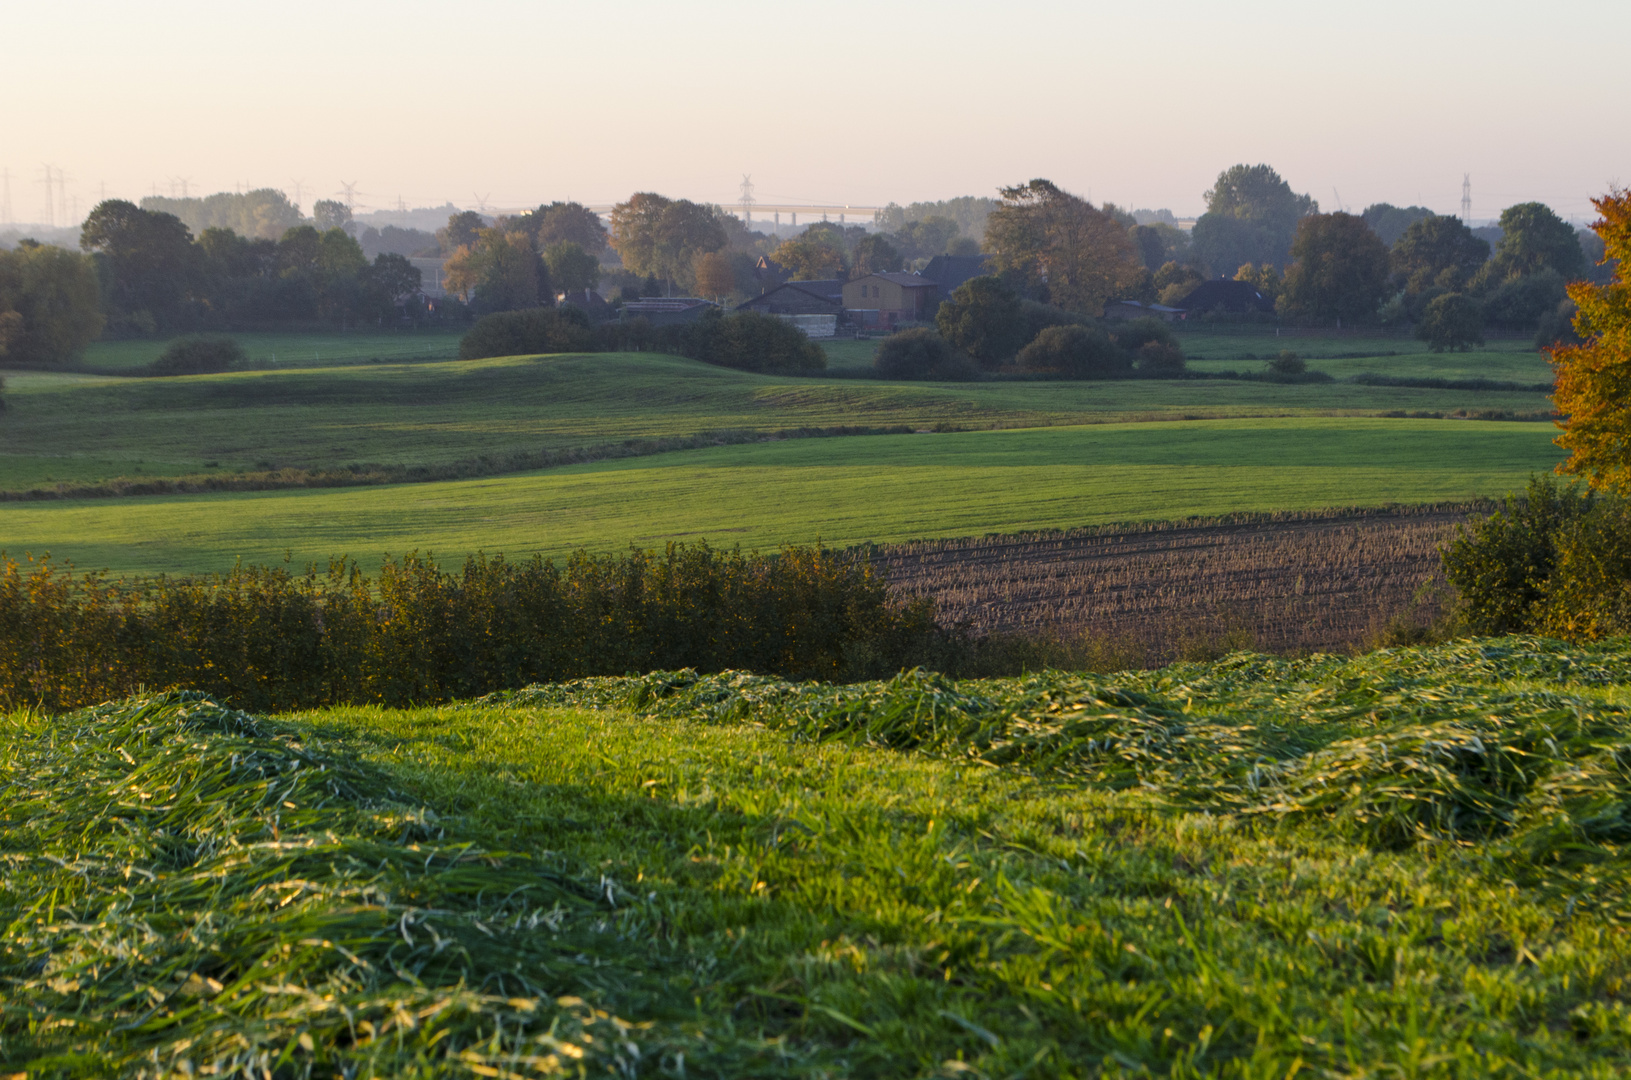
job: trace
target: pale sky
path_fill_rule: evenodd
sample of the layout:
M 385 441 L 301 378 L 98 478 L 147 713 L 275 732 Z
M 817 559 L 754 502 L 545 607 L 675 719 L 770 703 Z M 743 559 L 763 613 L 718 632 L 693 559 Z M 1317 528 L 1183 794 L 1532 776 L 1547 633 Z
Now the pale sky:
M 191 194 L 303 182 L 302 208 L 355 180 L 361 207 L 471 205 L 522 206 L 558 198 L 605 203 L 640 189 L 713 202 L 734 203 L 742 173 L 753 173 L 759 200 L 876 204 L 979 194 L 1041 176 L 1096 201 L 1196 214 L 1216 173 L 1235 162 L 1268 163 L 1327 210 L 1384 201 L 1458 211 L 1463 173 L 1471 173 L 1475 219 L 1534 198 L 1584 222 L 1609 182 L 1631 183 L 1631 68 L 1622 59 L 1631 24 L 1628 0 L 1393 0 L 1340 4 L 1285 0 L 1169 0 L 1156 4 L 1038 0 L 780 4 L 735 0 L 596 3 L 289 0 L 276 5 L 168 0 L 59 0 L 0 8 L 0 166 L 9 170 L 12 221 L 44 219 L 43 165 L 60 168 L 82 215 L 102 192 L 134 199 L 187 177 Z

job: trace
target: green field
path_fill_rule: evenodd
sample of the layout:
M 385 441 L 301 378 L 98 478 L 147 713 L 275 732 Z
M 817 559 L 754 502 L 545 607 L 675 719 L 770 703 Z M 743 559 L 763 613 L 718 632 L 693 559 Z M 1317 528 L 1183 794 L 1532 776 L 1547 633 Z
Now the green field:
M 1618 1077 L 1631 1070 L 1631 880 L 1627 873 L 1630 654 L 1621 645 L 1570 650 L 1554 642 L 1511 639 L 1291 662 L 1237 653 L 1217 663 L 1096 678 L 1061 674 L 957 684 L 913 673 L 893 683 L 831 688 L 725 676 L 606 679 L 441 709 L 344 708 L 263 721 L 195 697 L 108 705 L 74 717 L 0 717 L 0 895 L 9 923 L 0 961 L 0 1064 L 28 1075 L 847 1077 L 1511 1078 Z
M 207 335 L 232 337 L 244 349 L 248 363 L 255 366 L 294 367 L 455 358 L 463 328 L 451 331 L 390 331 L 372 330 L 300 332 L 240 332 Z M 80 367 L 119 373 L 143 366 L 158 358 L 173 338 L 94 341 L 85 351 Z
M 492 478 L 383 487 L 13 503 L 0 508 L 0 547 L 13 553 L 48 550 L 83 566 L 134 572 L 226 569 L 237 558 L 264 563 L 291 551 L 299 562 L 349 554 L 371 565 L 382 554 L 426 549 L 453 558 L 475 551 L 560 555 L 581 546 L 597 551 L 691 539 L 769 550 L 781 542 L 853 544 L 1254 511 L 1460 500 L 1521 489 L 1531 473 L 1548 471 L 1560 456 L 1549 424 L 1295 417 L 1290 419 L 1121 424 L 982 432 L 803 439 L 685 451 Z
M 77 374 L 21 373 L 6 376 L 7 409 L 0 417 L 0 491 L 126 476 L 171 475 L 217 471 L 447 463 L 535 450 L 586 447 L 727 430 L 764 432 L 832 427 L 991 428 L 1205 417 L 1359 415 L 1474 412 L 1545 415 L 1551 406 L 1544 393 L 1421 389 L 1344 384 L 1294 385 L 1231 381 L 927 384 L 759 376 L 655 354 L 600 354 L 276 370 L 164 379 L 102 378 Z M 1425 353 L 1403 371 L 1440 373 Z

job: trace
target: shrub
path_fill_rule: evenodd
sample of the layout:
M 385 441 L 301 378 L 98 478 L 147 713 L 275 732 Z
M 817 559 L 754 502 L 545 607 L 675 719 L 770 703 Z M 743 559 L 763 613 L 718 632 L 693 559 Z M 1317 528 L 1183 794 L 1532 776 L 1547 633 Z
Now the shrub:
M 1067 379 L 1108 379 L 1126 377 L 1132 368 L 1131 358 L 1102 329 L 1078 325 L 1068 325 L 1045 328 L 1017 357 L 1018 364 L 1027 370 L 1056 372 Z
M 1534 628 L 1543 634 L 1575 640 L 1631 633 L 1631 503 L 1616 497 L 1597 497 L 1590 508 L 1558 530 L 1555 542 L 1555 563 L 1539 604 L 1535 608 Z
M 762 373 L 797 374 L 825 370 L 826 357 L 823 349 L 792 324 L 775 316 L 745 310 L 727 316 L 711 312 L 695 323 L 665 329 L 658 335 L 661 346 L 693 359 L 735 369 Z
M 773 557 L 675 543 L 662 552 L 632 551 L 622 556 L 575 554 L 563 566 L 538 557 L 522 564 L 476 556 L 452 574 L 417 556 L 387 561 L 372 580 L 346 561 L 296 575 L 284 567 L 238 567 L 226 575 L 129 583 L 37 565 L 0 562 L 0 705 L 69 708 L 153 688 L 190 687 L 260 711 L 370 702 L 401 705 L 466 697 L 534 682 L 684 667 L 707 671 L 745 669 L 806 679 L 850 679 L 876 676 L 937 658 L 950 639 L 935 626 L 930 601 L 895 602 L 868 560 L 818 548 L 786 548 Z
M 1292 350 L 1282 350 L 1274 357 L 1268 360 L 1266 364 L 1268 370 L 1272 373 L 1278 375 L 1300 375 L 1307 371 L 1307 362 Z
M 1523 497 L 1508 495 L 1502 510 L 1459 528 L 1440 556 L 1448 582 L 1459 592 L 1455 615 L 1458 622 L 1474 634 L 1499 634 L 1534 629 L 1542 615 L 1541 608 L 1549 593 L 1563 535 L 1590 512 L 1593 500 L 1573 485 L 1565 486 L 1550 476 L 1532 479 Z
M 1012 357 L 1026 342 L 1027 324 L 1019 296 L 994 276 L 972 278 L 961 285 L 940 306 L 934 320 L 942 336 L 954 347 L 968 354 L 983 367 L 991 369 Z
M 222 372 L 245 361 L 245 354 L 236 341 L 227 337 L 185 337 L 172 342 L 159 357 L 146 367 L 147 374 L 155 376 L 175 376 Z
M 1580 345 L 1583 340 L 1575 329 L 1574 322 L 1578 309 L 1574 301 L 1570 299 L 1565 299 L 1541 317 L 1535 340 L 1536 347 L 1542 349 Z
M 596 351 L 597 340 L 586 315 L 579 309 L 569 306 L 560 308 L 534 308 L 492 313 L 479 319 L 460 340 L 459 359 L 468 360 L 492 357 L 552 353 Z
M 1032 342 L 1043 330 L 1056 326 L 1085 325 L 1089 321 L 1085 316 L 1056 306 L 1023 298 L 1021 302 L 1021 312 L 1024 322 L 1023 338 L 1026 343 Z
M 935 332 L 924 328 L 913 328 L 890 335 L 880 342 L 875 353 L 874 368 L 879 377 L 904 380 L 949 380 L 962 381 L 976 378 L 978 372 L 971 360 L 955 350 Z
M 1417 323 L 1415 334 L 1417 338 L 1426 342 L 1434 353 L 1450 350 L 1465 351 L 1473 345 L 1483 343 L 1483 318 L 1478 306 L 1471 298 L 1459 293 L 1448 293 L 1434 298 L 1425 307 Z
M 1135 362 L 1137 370 L 1142 374 L 1155 377 L 1170 377 L 1183 374 L 1186 369 L 1185 357 L 1180 348 L 1174 343 L 1166 343 L 1152 340 L 1145 343 L 1138 348 Z

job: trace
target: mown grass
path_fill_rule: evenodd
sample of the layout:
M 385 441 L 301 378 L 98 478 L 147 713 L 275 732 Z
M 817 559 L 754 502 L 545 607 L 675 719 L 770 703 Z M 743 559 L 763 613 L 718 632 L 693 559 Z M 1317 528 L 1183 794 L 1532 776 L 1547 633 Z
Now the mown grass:
M 231 337 L 243 348 L 248 364 L 283 367 L 331 366 L 386 361 L 449 359 L 456 357 L 462 330 L 414 331 L 365 329 L 348 331 L 286 332 L 237 332 L 209 335 Z M 142 367 L 158 358 L 174 338 L 97 341 L 88 346 L 79 365 L 83 368 L 122 373 Z
M 678 673 L 550 687 L 439 710 L 343 709 L 259 721 L 186 696 L 109 706 L 61 719 L 13 715 L 3 729 L 0 894 L 9 922 L 0 959 L 0 1061 L 33 1074 L 543 1075 L 734 1076 L 1615 1077 L 1631 1068 L 1631 897 L 1627 891 L 1631 651 L 1509 639 L 1293 663 L 1240 654 L 1212 664 L 1094 678 L 1062 674 L 958 684 L 914 673 L 888 683 L 826 687 Z
M 1452 413 L 1549 415 L 1550 404 L 1543 392 L 1362 386 L 1351 384 L 1295 385 L 1207 380 L 1181 382 L 902 384 L 760 376 L 654 354 L 604 354 L 455 362 L 361 365 L 156 379 L 29 373 L 7 376 L 7 410 L 0 420 L 0 490 L 25 490 L 59 477 L 76 484 L 137 475 L 467 463 L 529 451 L 604 447 L 633 439 L 669 439 L 722 431 L 764 432 L 845 426 L 974 429 L 1200 417 Z
M 372 569 L 382 552 L 431 551 L 450 558 L 476 551 L 555 555 L 697 539 L 770 551 L 783 542 L 847 545 L 1249 512 L 1464 500 L 1521 489 L 1532 473 L 1547 471 L 1560 458 L 1549 425 L 1493 422 L 1310 418 L 1153 424 L 795 440 L 694 450 L 485 479 L 339 490 L 309 490 L 6 504 L 0 516 L 0 550 L 50 552 L 83 566 L 126 572 L 189 572 L 227 569 L 236 561 L 274 563 L 291 551 L 298 565 L 348 553 Z

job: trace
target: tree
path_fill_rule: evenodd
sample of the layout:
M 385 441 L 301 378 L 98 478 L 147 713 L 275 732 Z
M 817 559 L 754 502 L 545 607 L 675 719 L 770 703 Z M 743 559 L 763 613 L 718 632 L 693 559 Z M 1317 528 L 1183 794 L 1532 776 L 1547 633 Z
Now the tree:
M 705 362 L 738 369 L 766 373 L 802 374 L 825 369 L 826 355 L 823 349 L 790 323 L 774 316 L 745 310 L 725 317 L 714 311 L 697 322 L 674 328 L 673 342 L 682 355 Z
M 1170 224 L 1156 223 L 1147 225 L 1136 225 L 1129 230 L 1129 236 L 1145 267 L 1154 273 L 1168 263 L 1183 258 L 1189 246 L 1189 236 Z
M 332 200 L 318 200 L 313 205 L 313 218 L 315 227 L 320 231 L 325 232 L 331 229 L 341 229 L 349 234 L 355 230 L 351 208 L 344 203 Z
M 93 209 L 81 228 L 81 248 L 95 255 L 109 313 L 121 322 L 147 314 L 149 321 L 161 329 L 180 323 L 183 303 L 193 284 L 197 256 L 188 227 L 172 214 L 147 212 L 124 200 L 106 200 Z
M 1284 279 L 1274 264 L 1265 263 L 1260 265 L 1246 264 L 1238 268 L 1233 280 L 1251 283 L 1257 291 L 1270 301 L 1277 301 L 1284 288 Z
M 1218 272 L 1247 262 L 1286 265 L 1300 219 L 1318 212 L 1318 205 L 1310 196 L 1295 194 L 1287 183 L 1269 165 L 1239 165 L 1221 172 L 1211 190 L 1205 193 L 1207 212 L 1198 219 L 1191 235 L 1191 257 Z
M 930 215 L 919 219 L 902 223 L 893 235 L 893 245 L 908 259 L 928 258 L 947 253 L 950 245 L 959 237 L 960 228 L 957 222 L 948 217 L 937 215 Z
M 701 296 L 719 299 L 728 295 L 735 289 L 736 281 L 734 270 L 729 256 L 722 252 L 708 252 L 696 255 L 693 271 L 697 291 Z
M 526 236 L 506 233 L 496 229 L 484 229 L 478 234 L 474 243 L 459 249 L 443 264 L 444 285 L 482 313 L 500 312 L 553 305 L 553 295 L 546 266 Z
M 1143 272 L 1126 229 L 1111 216 L 1046 180 L 1038 179 L 1023 185 L 1002 189 L 1003 203 L 987 220 L 986 241 L 999 271 L 1025 283 L 1038 297 L 1058 306 L 1098 317 L 1109 299 L 1138 288 Z
M 1606 256 L 1617 261 L 1613 282 L 1603 286 L 1577 281 L 1568 286 L 1568 294 L 1578 307 L 1575 326 L 1584 344 L 1548 349 L 1556 377 L 1554 404 L 1564 419 L 1558 422 L 1564 433 L 1556 441 L 1571 454 L 1558 471 L 1584 477 L 1592 487 L 1631 495 L 1631 283 L 1625 270 L 1631 257 L 1631 191 L 1614 187 L 1605 197 L 1592 200 L 1602 216 L 1591 228 L 1604 242 Z
M 581 292 L 598 288 L 601 276 L 600 264 L 597 258 L 576 241 L 562 240 L 550 244 L 543 252 L 543 260 L 548 269 L 549 278 L 556 289 L 565 292 Z
M 1376 203 L 1366 208 L 1360 215 L 1384 243 L 1392 247 L 1414 222 L 1435 216 L 1432 211 L 1424 207 L 1414 206 L 1402 208 L 1386 203 Z
M 1132 369 L 1132 359 L 1104 330 L 1080 325 L 1048 327 L 1018 353 L 1017 364 L 1026 370 L 1052 372 L 1069 379 L 1108 379 L 1126 377 Z
M 993 275 L 971 279 L 959 286 L 937 311 L 936 325 L 942 337 L 954 348 L 962 350 L 987 369 L 994 368 L 1011 357 L 1025 344 L 1024 335 L 1026 321 L 1019 296 Z
M 1416 336 L 1428 344 L 1434 353 L 1450 350 L 1465 351 L 1473 345 L 1483 343 L 1483 321 L 1481 312 L 1476 302 L 1461 293 L 1449 293 L 1437 297 L 1427 304 L 1416 326 Z
M 457 249 L 473 246 L 480 232 L 487 226 L 481 215 L 471 210 L 450 215 L 447 225 L 435 233 L 442 255 L 451 256 Z
M 1457 217 L 1430 215 L 1416 220 L 1406 227 L 1392 247 L 1390 259 L 1392 271 L 1406 279 L 1406 292 L 1421 293 L 1430 285 L 1456 290 L 1467 282 L 1489 258 L 1490 247 L 1487 241 L 1477 236 Z
M 390 305 L 419 291 L 422 285 L 422 272 L 405 257 L 398 254 L 381 252 L 365 272 L 365 283 Z
M 847 276 L 847 272 L 843 252 L 832 244 L 801 237 L 785 241 L 772 251 L 770 258 L 789 272 L 791 280 L 818 280 L 841 279 Z
M 1569 281 L 1583 276 L 1586 269 L 1585 259 L 1574 229 L 1541 202 L 1530 202 L 1512 206 L 1503 211 L 1499 220 L 1502 236 L 1495 249 L 1489 268 L 1490 280 L 1497 281 L 1553 270 Z
M 1179 306 L 1182 300 L 1199 284 L 1205 279 L 1194 267 L 1170 261 L 1161 266 L 1152 277 L 1152 284 L 1156 291 L 1159 303 L 1170 306 Z
M 96 266 L 91 258 L 64 249 L 25 241 L 12 251 L 0 250 L 0 352 L 9 366 L 59 366 L 75 359 L 89 343 L 99 336 L 104 322 L 98 308 L 100 290 Z
M 901 271 L 903 267 L 902 256 L 883 234 L 869 234 L 858 241 L 854 247 L 853 265 L 849 275 L 854 279 L 876 273 Z
M 557 201 L 539 207 L 532 216 L 536 221 L 533 240 L 541 251 L 561 243 L 573 243 L 598 260 L 600 254 L 607 248 L 608 233 L 598 214 L 579 203 Z
M 677 281 L 690 285 L 689 275 L 698 254 L 720 250 L 726 246 L 726 234 L 714 208 L 684 200 L 671 200 L 654 193 L 636 193 L 626 202 L 615 205 L 611 215 L 611 243 L 628 269 L 636 273 L 655 275 L 672 285 Z
M 1293 317 L 1357 322 L 1372 319 L 1388 291 L 1389 250 L 1358 216 L 1340 212 L 1301 219 L 1291 251 L 1295 261 L 1285 274 L 1281 303 L 1284 313 Z
M 228 229 L 246 238 L 277 241 L 288 229 L 303 223 L 301 214 L 283 192 L 273 189 L 255 189 L 241 194 L 223 192 L 200 198 L 171 198 L 159 196 L 143 197 L 140 208 L 151 213 L 168 213 L 182 221 L 196 237 L 211 228 Z
M 874 370 L 881 378 L 903 380 L 968 381 L 979 373 L 967 357 L 959 353 L 934 331 L 919 326 L 892 334 L 881 340 L 875 351 Z

